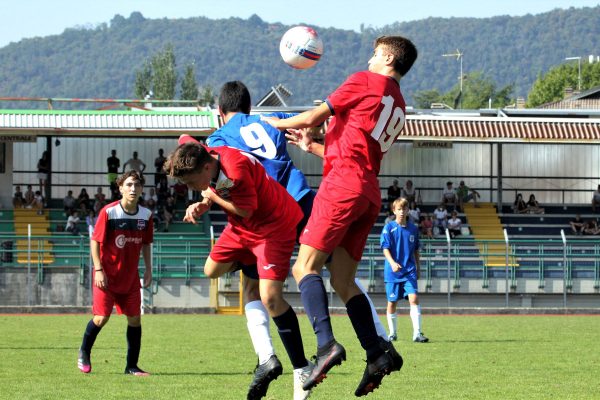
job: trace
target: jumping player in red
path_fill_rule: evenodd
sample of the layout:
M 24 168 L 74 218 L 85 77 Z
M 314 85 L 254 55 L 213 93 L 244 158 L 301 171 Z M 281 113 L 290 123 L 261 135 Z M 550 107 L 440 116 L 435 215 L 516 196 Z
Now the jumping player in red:
M 358 338 L 367 355 L 367 365 L 362 379 L 355 392 L 355 396 L 364 396 L 378 387 L 385 375 L 401 368 L 403 360 L 395 351 L 392 345 L 378 338 L 367 297 L 357 287 L 354 278 L 369 233 L 377 218 L 381 205 L 381 195 L 377 177 L 383 155 L 391 146 L 403 128 L 405 120 L 405 104 L 398 81 L 409 71 L 417 57 L 417 50 L 410 40 L 399 36 L 385 36 L 377 39 L 368 70 L 353 74 L 318 107 L 287 119 L 267 119 L 271 124 L 281 130 L 317 126 L 333 115 L 326 134 L 324 148 L 304 135 L 298 143 L 306 150 L 324 157 L 323 179 L 315 199 L 311 216 L 300 238 L 301 246 L 292 272 L 299 286 L 303 303 L 317 337 L 318 346 L 316 364 L 304 385 L 306 391 L 322 381 L 330 369 L 346 359 L 345 348 L 335 340 L 330 321 L 327 296 L 320 273 L 330 253 L 333 258 L 329 267 L 333 287 L 346 305 L 348 314 Z
M 145 263 L 144 287 L 148 287 L 152 282 L 151 244 L 153 240 L 153 228 L 152 215 L 150 210 L 137 204 L 143 189 L 144 180 L 137 171 L 132 170 L 120 176 L 116 182 L 122 196 L 121 200 L 109 204 L 100 210 L 91 241 L 91 251 L 94 268 L 93 303 L 93 318 L 88 322 L 79 352 L 78 367 L 84 373 L 90 373 L 92 368 L 90 358 L 92 347 L 100 330 L 108 322 L 114 305 L 116 305 L 118 314 L 126 314 L 128 324 L 126 336 L 128 345 L 125 373 L 138 376 L 150 375 L 138 367 L 142 331 L 141 326 L 141 288 L 138 269 L 140 250 Z
M 197 218 L 209 209 L 214 202 L 228 214 L 228 223 L 206 261 L 204 271 L 209 278 L 216 278 L 233 270 L 238 262 L 247 265 L 257 264 L 260 298 L 274 322 L 294 369 L 307 368 L 309 364 L 305 357 L 297 316 L 282 294 L 283 284 L 289 273 L 291 258 L 295 243 L 297 223 L 302 219 L 302 211 L 296 202 L 278 182 L 270 178 L 259 161 L 252 155 L 230 147 L 206 147 L 184 134 L 180 139 L 180 146 L 169 155 L 164 168 L 170 176 L 179 180 L 190 188 L 202 192 L 203 200 L 188 206 L 184 221 L 195 223 Z M 261 398 L 266 394 L 268 382 L 281 374 L 281 365 L 268 371 L 273 375 L 261 389 L 249 394 L 249 398 Z

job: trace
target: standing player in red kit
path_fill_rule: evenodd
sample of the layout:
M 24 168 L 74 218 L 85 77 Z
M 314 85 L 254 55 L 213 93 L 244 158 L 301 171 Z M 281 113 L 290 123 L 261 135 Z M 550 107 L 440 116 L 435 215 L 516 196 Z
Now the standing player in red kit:
M 142 193 L 144 180 L 137 171 L 132 170 L 123 174 L 116 181 L 123 199 L 108 204 L 100 210 L 91 241 L 91 251 L 94 269 L 93 304 L 93 318 L 88 322 L 79 352 L 78 367 L 83 373 L 90 373 L 92 368 L 90 358 L 92 347 L 100 330 L 108 321 L 115 304 L 118 314 L 126 314 L 128 324 L 126 336 L 128 345 L 125 373 L 138 376 L 150 375 L 137 366 L 141 345 L 141 288 L 138 267 L 141 250 L 145 264 L 144 287 L 148 287 L 152 281 L 151 244 L 153 240 L 153 229 L 152 214 L 150 210 L 137 204 Z
M 203 200 L 188 206 L 184 221 L 195 223 L 197 218 L 209 209 L 214 202 L 228 214 L 228 224 L 213 247 L 205 263 L 204 272 L 209 278 L 216 278 L 235 269 L 238 263 L 246 265 L 257 264 L 260 299 L 277 327 L 281 339 L 287 352 L 294 370 L 305 369 L 307 376 L 310 372 L 310 365 L 305 356 L 298 320 L 292 308 L 283 297 L 283 284 L 289 273 L 291 256 L 295 245 L 297 225 L 302 218 L 302 212 L 296 201 L 291 197 L 283 186 L 269 176 L 259 161 L 251 154 L 226 146 L 206 147 L 186 135 L 182 135 L 179 147 L 168 156 L 164 168 L 170 177 L 175 178 L 189 187 L 202 193 Z M 281 374 L 281 366 L 274 355 L 266 364 L 278 364 L 277 368 L 269 369 L 272 376 L 265 380 L 265 384 L 248 393 L 248 399 L 259 399 L 265 396 L 269 382 Z
M 315 199 L 311 216 L 300 238 L 301 247 L 292 272 L 299 286 L 303 303 L 317 337 L 318 348 L 315 368 L 304 384 L 304 390 L 312 388 L 323 380 L 330 369 L 346 359 L 345 348 L 335 340 L 328 311 L 328 300 L 320 273 L 329 255 L 333 257 L 329 268 L 332 286 L 346 305 L 347 312 L 361 345 L 366 351 L 367 365 L 362 379 L 355 392 L 355 396 L 364 396 L 378 387 L 385 375 L 401 368 L 402 359 L 392 346 L 377 336 L 368 299 L 357 287 L 354 278 L 369 233 L 377 218 L 381 205 L 381 195 L 377 177 L 383 155 L 388 150 L 402 130 L 405 122 L 405 104 L 398 81 L 409 71 L 417 57 L 417 51 L 411 40 L 398 36 L 384 36 L 377 39 L 368 70 L 353 74 L 318 107 L 287 119 L 267 119 L 272 125 L 281 130 L 317 126 L 333 115 L 325 137 L 324 148 L 304 135 L 297 144 L 307 151 L 324 157 L 323 179 Z

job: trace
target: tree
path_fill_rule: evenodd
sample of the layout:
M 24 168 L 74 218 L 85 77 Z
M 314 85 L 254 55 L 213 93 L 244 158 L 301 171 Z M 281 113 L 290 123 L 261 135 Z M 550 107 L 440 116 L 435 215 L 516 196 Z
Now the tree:
M 143 66 L 141 70 L 136 71 L 135 94 L 138 99 L 143 99 L 151 92 L 153 78 L 152 77 L 152 68 L 149 62 L 146 61 Z
M 578 87 L 579 71 L 579 67 L 578 63 L 570 63 L 558 66 L 551 69 L 544 75 L 539 75 L 537 79 L 533 84 L 528 96 L 526 107 L 531 108 L 551 102 L 563 100 L 566 88 L 576 89 Z M 600 63 L 590 63 L 582 61 L 581 68 L 581 90 L 586 90 L 596 86 L 600 85 Z
M 197 100 L 199 96 L 199 92 L 198 85 L 196 79 L 195 73 L 195 69 L 193 64 L 187 66 L 185 72 L 181 85 L 181 99 L 186 100 Z
M 176 64 L 172 45 L 168 44 L 165 49 L 153 57 L 151 62 L 153 77 L 153 86 L 154 98 L 160 100 L 171 100 L 175 99 L 177 79 Z
M 496 84 L 490 78 L 485 76 L 482 72 L 473 72 L 465 75 L 462 94 L 458 83 L 446 93 L 441 94 L 436 90 L 428 90 L 416 92 L 413 97 L 415 101 L 416 106 L 420 108 L 431 108 L 431 103 L 443 103 L 453 108 L 457 108 L 460 103 L 463 109 L 479 109 L 488 107 L 490 99 L 492 100 L 492 107 L 501 108 L 513 102 L 511 98 L 514 88 L 512 84 L 505 86 L 499 90 L 496 90 Z
M 200 103 L 203 105 L 212 107 L 214 104 L 215 95 L 213 89 L 210 85 L 206 85 L 202 90 L 202 94 L 200 98 Z

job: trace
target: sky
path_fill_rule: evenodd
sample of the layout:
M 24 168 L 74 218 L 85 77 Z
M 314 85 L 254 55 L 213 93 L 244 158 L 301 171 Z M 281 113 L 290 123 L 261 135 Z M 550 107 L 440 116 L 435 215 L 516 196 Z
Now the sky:
M 92 27 L 102 23 L 107 23 L 117 14 L 127 17 L 134 11 L 139 11 L 147 18 L 183 18 L 203 16 L 213 19 L 234 17 L 247 18 L 256 13 L 265 22 L 279 22 L 289 25 L 302 23 L 322 27 L 331 27 L 359 31 L 361 24 L 377 28 L 396 22 L 414 21 L 431 17 L 467 17 L 484 18 L 501 15 L 520 16 L 528 14 L 538 14 L 558 8 L 566 9 L 570 7 L 593 7 L 600 4 L 600 0 L 505 0 L 501 1 L 475 0 L 422 0 L 417 2 L 401 0 L 304 0 L 300 2 L 288 2 L 281 0 L 106 0 L 99 1 L 85 0 L 2 0 L 0 4 L 0 47 L 22 39 L 63 33 L 64 29 L 82 26 Z M 299 6 L 287 6 L 294 3 Z

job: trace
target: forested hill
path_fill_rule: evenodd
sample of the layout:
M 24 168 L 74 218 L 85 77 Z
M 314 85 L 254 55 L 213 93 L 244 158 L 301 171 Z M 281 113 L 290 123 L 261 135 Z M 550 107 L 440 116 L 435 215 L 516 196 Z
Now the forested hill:
M 576 8 L 520 17 L 502 16 L 484 19 L 464 18 L 433 18 L 390 25 L 375 29 L 367 26 L 360 32 L 316 27 L 324 41 L 325 53 L 318 65 L 311 70 L 299 71 L 286 66 L 279 57 L 278 48 L 280 37 L 291 26 L 265 21 L 255 15 L 246 20 L 235 18 L 213 20 L 202 17 L 182 19 L 147 19 L 137 12 L 127 18 L 117 15 L 108 23 L 93 27 L 69 28 L 59 35 L 23 40 L 0 49 L 0 96 L 126 98 L 134 97 L 135 72 L 149 59 L 168 44 L 173 46 L 180 78 L 186 65 L 194 63 L 199 85 L 217 88 L 227 80 L 239 79 L 247 83 L 256 101 L 273 86 L 281 82 L 294 93 L 292 104 L 309 104 L 313 99 L 322 98 L 339 85 L 349 73 L 366 68 L 372 49 L 373 39 L 382 34 L 400 34 L 411 38 L 420 50 L 419 59 L 401 84 L 409 100 L 414 91 L 433 89 L 445 91 L 458 82 L 459 64 L 456 59 L 441 56 L 457 49 L 464 53 L 464 74 L 480 70 L 500 86 L 515 83 L 515 96 L 526 96 L 537 76 L 551 67 L 565 62 L 565 57 L 599 55 L 600 6 L 592 8 Z

